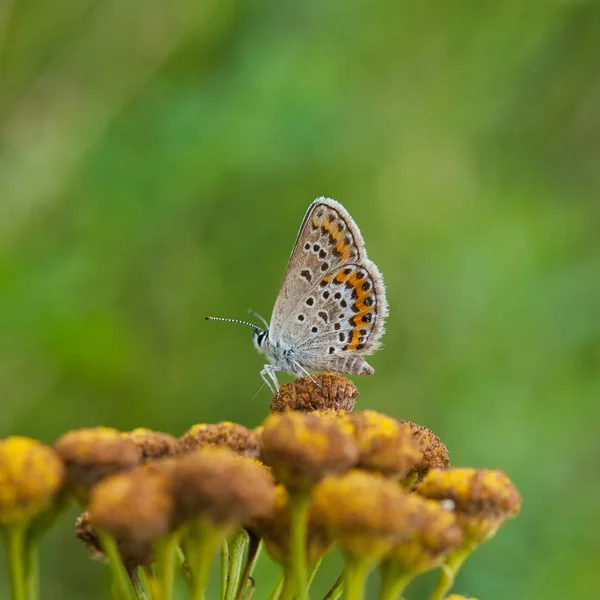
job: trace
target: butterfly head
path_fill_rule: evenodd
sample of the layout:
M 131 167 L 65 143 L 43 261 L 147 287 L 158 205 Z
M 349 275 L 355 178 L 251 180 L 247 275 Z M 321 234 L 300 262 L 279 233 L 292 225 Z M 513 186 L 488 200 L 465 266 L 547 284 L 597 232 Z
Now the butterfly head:
M 255 327 L 253 333 L 253 342 L 255 349 L 259 352 L 264 352 L 264 347 L 268 339 L 269 331 L 260 329 L 257 327 Z

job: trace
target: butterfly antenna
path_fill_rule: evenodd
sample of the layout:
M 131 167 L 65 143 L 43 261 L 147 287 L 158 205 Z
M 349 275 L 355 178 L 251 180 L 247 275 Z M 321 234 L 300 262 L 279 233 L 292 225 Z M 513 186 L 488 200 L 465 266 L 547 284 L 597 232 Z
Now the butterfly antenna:
M 266 330 L 270 329 L 269 328 L 269 324 L 264 317 L 263 317 L 252 309 L 248 309 L 248 313 L 255 318 L 261 321 L 265 326 Z
M 206 316 L 205 320 L 226 322 L 242 324 L 254 328 L 252 329 L 263 331 L 257 325 L 246 321 L 236 319 Z

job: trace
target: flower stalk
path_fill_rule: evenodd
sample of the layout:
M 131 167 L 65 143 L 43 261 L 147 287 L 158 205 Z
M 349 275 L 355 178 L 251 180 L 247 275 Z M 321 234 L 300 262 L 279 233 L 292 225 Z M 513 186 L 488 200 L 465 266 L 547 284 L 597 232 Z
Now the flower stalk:
M 441 573 L 435 586 L 428 600 L 443 600 L 453 585 L 457 575 L 463 565 L 472 552 L 477 548 L 478 544 L 471 539 L 458 549 L 451 553 L 441 568 Z
M 367 578 L 373 566 L 372 560 L 366 559 L 354 559 L 346 557 L 343 579 L 343 600 L 364 600 L 364 591 Z
M 399 568 L 390 561 L 384 561 L 381 566 L 381 587 L 379 600 L 398 600 L 404 590 L 412 580 L 416 574 L 405 571 Z
M 38 600 L 39 596 L 39 566 L 38 547 L 37 543 L 30 541 L 28 535 L 25 545 L 25 566 L 26 592 L 28 600 Z
M 102 548 L 108 560 L 108 564 L 110 570 L 114 588 L 119 600 L 136 600 L 136 594 L 128 574 L 122 562 L 117 545 L 113 538 L 102 530 L 98 530 L 97 533 Z
M 156 569 L 155 592 L 158 597 L 156 600 L 172 600 L 176 566 L 176 559 L 180 537 L 178 532 L 173 532 L 156 541 Z
M 16 523 L 8 526 L 3 529 L 3 535 L 5 546 L 7 565 L 7 569 L 9 574 L 10 586 L 13 600 L 27 600 L 27 590 L 25 572 L 25 526 L 21 523 Z
M 192 577 L 192 587 L 190 595 L 190 600 L 203 600 L 211 565 L 215 554 L 220 544 L 223 540 L 223 531 L 211 524 L 199 520 L 190 526 L 189 531 L 185 534 L 188 538 L 188 543 L 185 544 L 186 560 L 188 562 Z
M 304 491 L 296 491 L 290 498 L 291 551 L 291 575 L 295 591 L 299 600 L 308 600 L 307 570 L 306 559 L 306 532 L 307 516 L 310 505 L 310 494 Z

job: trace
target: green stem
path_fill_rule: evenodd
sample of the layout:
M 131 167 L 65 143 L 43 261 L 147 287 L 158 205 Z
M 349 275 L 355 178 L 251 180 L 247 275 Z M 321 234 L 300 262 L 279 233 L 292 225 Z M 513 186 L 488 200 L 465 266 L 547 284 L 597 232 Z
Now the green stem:
M 98 528 L 97 534 L 104 552 L 107 557 L 109 567 L 113 581 L 113 585 L 120 600 L 135 600 L 135 594 L 129 577 L 121 559 L 116 543 L 113 538 Z
M 343 600 L 364 600 L 364 591 L 366 580 L 372 567 L 372 560 L 358 560 L 346 559 L 346 567 L 344 573 L 344 587 Z
M 223 540 L 223 536 L 221 531 L 213 526 L 206 523 L 197 522 L 190 531 L 190 538 L 186 547 L 186 559 L 190 566 L 192 577 L 192 591 L 190 595 L 190 600 L 204 600 L 204 590 L 208 580 L 211 563 L 219 545 Z
M 406 572 L 390 561 L 386 561 L 381 566 L 381 586 L 379 600 L 398 600 L 404 590 L 416 574 Z
M 274 588 L 268 598 L 268 600 L 277 600 L 280 598 L 284 584 L 284 578 L 285 576 L 283 572 L 282 572 L 279 577 L 277 582 Z
M 475 542 L 469 541 L 449 555 L 441 569 L 441 574 L 428 600 L 443 600 L 448 592 L 451 588 L 460 569 L 471 553 L 476 549 L 477 545 Z
M 151 584 L 146 568 L 142 566 L 138 566 L 136 571 L 137 579 L 141 587 L 142 593 L 142 597 L 147 598 L 151 598 L 155 600 L 154 596 L 152 593 L 152 588 Z
M 291 538 L 291 557 L 293 584 L 297 596 L 297 600 L 308 600 L 308 592 L 306 570 L 306 541 L 307 515 L 310 504 L 310 492 L 296 491 L 290 495 L 290 516 Z
M 221 585 L 221 589 L 220 596 L 221 600 L 225 600 L 225 597 L 229 583 L 230 556 L 229 549 L 229 545 L 227 540 L 223 540 L 221 544 L 220 555 L 220 567 Z
M 247 532 L 248 538 L 248 551 L 244 568 L 238 582 L 235 600 L 242 600 L 249 580 L 252 575 L 255 566 L 261 551 L 262 543 L 260 538 L 249 532 Z
M 128 570 L 128 574 L 134 589 L 135 595 L 136 600 L 148 600 L 148 595 L 147 597 L 146 591 L 141 581 L 139 576 L 139 572 L 137 567 L 132 567 Z
M 242 579 L 242 568 L 245 551 L 249 543 L 249 538 L 248 534 L 245 530 L 241 529 L 227 539 L 227 544 L 229 548 L 229 555 L 226 584 L 224 600 L 234 600 L 238 596 L 239 588 L 245 589 L 245 585 L 247 578 Z
M 179 541 L 179 533 L 173 532 L 158 540 L 156 546 L 156 579 L 157 587 L 156 592 L 158 596 L 157 600 L 172 600 L 175 575 L 175 562 Z
M 344 582 L 343 574 L 338 577 L 338 578 L 332 587 L 324 598 L 324 600 L 337 600 L 341 595 L 343 590 Z
M 28 600 L 38 600 L 39 596 L 39 568 L 38 545 L 37 541 L 26 541 L 25 569 L 26 587 L 26 591 Z
M 10 580 L 10 584 L 12 596 L 12 600 L 27 600 L 25 576 L 25 526 L 21 524 L 6 525 L 3 531 L 7 563 Z
M 274 596 L 280 600 L 294 600 L 296 595 L 295 590 L 293 573 L 288 568 L 284 572 L 282 584 L 278 586 L 281 591 L 278 596 Z
M 38 550 L 40 541 L 43 536 L 56 522 L 66 511 L 72 505 L 72 498 L 69 491 L 65 488 L 44 511 L 35 516 L 27 528 L 25 543 L 26 553 L 24 558 L 25 563 L 26 592 L 28 600 L 38 600 L 39 596 L 39 571 Z

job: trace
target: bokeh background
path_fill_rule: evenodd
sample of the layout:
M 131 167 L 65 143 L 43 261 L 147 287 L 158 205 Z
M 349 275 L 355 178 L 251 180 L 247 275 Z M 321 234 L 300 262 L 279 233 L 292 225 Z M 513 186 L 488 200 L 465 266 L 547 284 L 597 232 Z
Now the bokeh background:
M 257 374 L 262 365 L 246 328 L 204 322 L 204 314 L 244 318 L 250 306 L 268 317 L 302 216 L 314 197 L 325 194 L 343 202 L 363 230 L 369 253 L 385 274 L 391 311 L 384 349 L 371 359 L 377 374 L 358 381 L 360 405 L 425 424 L 443 437 L 455 465 L 503 468 L 523 491 L 523 513 L 469 560 L 454 589 L 485 600 L 596 600 L 600 595 L 599 497 L 600 233 L 600 5 L 593 1 L 538 1 L 325 2 L 113 0 L 0 0 L 0 436 L 21 433 L 50 442 L 70 428 L 103 424 L 125 429 L 144 426 L 180 434 L 194 422 L 232 420 L 254 427 L 267 415 L 269 397 Z M 73 536 L 74 509 L 46 541 L 42 552 L 43 599 L 101 599 L 106 589 L 104 569 L 90 561 Z M 265 557 L 258 568 L 256 600 L 264 599 L 277 570 Z M 341 561 L 334 554 L 319 574 L 315 590 L 323 593 L 335 579 Z M 409 587 L 406 600 L 425 598 L 432 578 Z M 0 597 L 6 597 L 4 570 L 0 570 Z M 370 578 L 369 599 L 376 595 L 377 577 Z

